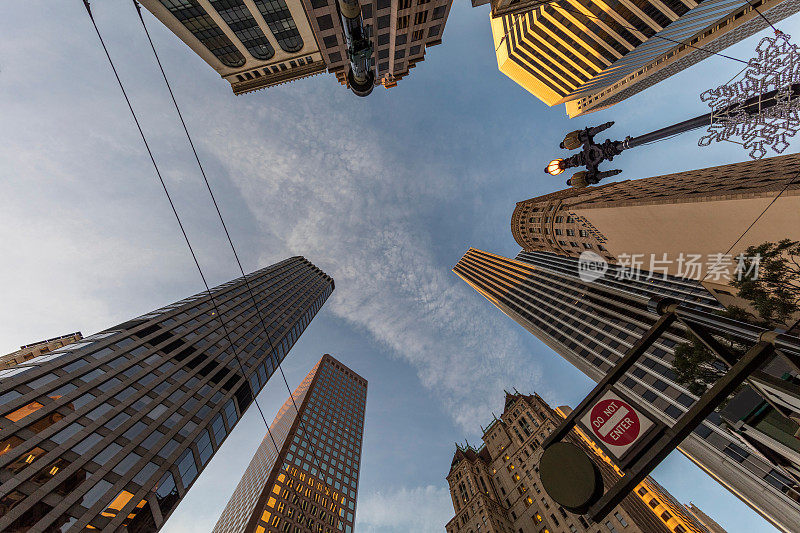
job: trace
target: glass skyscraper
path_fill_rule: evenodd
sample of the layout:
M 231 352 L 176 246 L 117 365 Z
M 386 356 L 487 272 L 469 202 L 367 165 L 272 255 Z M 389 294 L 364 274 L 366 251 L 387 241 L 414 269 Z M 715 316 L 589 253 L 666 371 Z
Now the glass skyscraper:
M 598 280 L 586 282 L 579 277 L 578 259 L 542 252 L 520 252 L 514 260 L 471 248 L 454 268 L 454 272 L 505 313 L 593 380 L 599 381 L 658 318 L 646 309 L 651 297 L 663 295 L 706 310 L 717 310 L 722 308 L 696 281 L 658 275 L 652 278 L 628 279 L 620 274 L 620 266 L 612 265 Z M 724 429 L 720 416 L 715 412 L 678 447 L 691 460 L 782 531 L 793 531 L 800 522 L 800 494 L 794 482 L 762 457 L 743 448 L 739 440 Z M 671 426 L 695 402 L 696 397 L 676 381 L 671 365 L 675 345 L 686 341 L 686 333 L 676 325 L 665 333 L 641 358 L 618 386 L 632 398 L 639 398 L 639 407 Z
M 270 432 L 262 442 L 214 529 L 214 533 L 275 532 L 352 533 L 354 527 L 367 389 L 367 381 L 326 353 L 285 403 L 270 427 Z
M 213 298 L 205 291 L 0 372 L 0 530 L 62 532 L 90 530 L 152 532 L 160 528 L 334 289 L 333 280 L 303 257 L 293 257 L 212 289 Z

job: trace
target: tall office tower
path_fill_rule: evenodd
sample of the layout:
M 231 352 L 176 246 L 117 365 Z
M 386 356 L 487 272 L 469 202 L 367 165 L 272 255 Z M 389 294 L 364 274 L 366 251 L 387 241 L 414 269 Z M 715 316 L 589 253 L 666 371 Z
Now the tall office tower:
M 110 328 L 82 340 L 0 372 L 0 531 L 82 531 L 86 528 L 108 531 L 155 532 L 161 527 L 276 368 L 334 289 L 333 280 L 302 257 L 294 257 L 213 288 L 213 299 L 206 291 Z
M 651 258 L 656 258 L 666 273 L 698 280 L 722 303 L 744 304 L 733 299 L 735 290 L 728 285 L 735 268 L 735 257 L 750 246 L 785 239 L 800 240 L 800 182 L 789 185 L 800 171 L 800 153 L 756 161 L 750 161 L 635 180 L 628 180 L 579 189 L 566 189 L 517 203 L 511 219 L 511 232 L 517 243 L 526 251 L 543 251 L 576 258 L 585 250 L 593 250 L 613 262 L 624 253 L 630 262 L 635 255 L 648 268 Z M 713 275 L 708 275 L 715 262 L 708 257 L 727 252 L 726 268 L 715 267 Z M 698 258 L 689 268 L 688 259 L 692 256 Z
M 354 525 L 368 381 L 326 353 L 281 408 L 216 525 L 213 533 L 273 533 L 289 531 L 307 531 L 317 533 L 352 533 Z
M 602 0 L 550 2 L 543 3 L 531 0 L 491 0 L 491 24 L 499 70 L 550 106 L 565 103 L 568 116 L 575 117 L 611 106 L 675 74 L 721 50 L 767 27 L 758 10 L 771 22 L 775 23 L 800 10 L 798 0 L 760 0 L 750 3 L 725 0 L 643 0 L 636 2 L 625 0 Z M 473 0 L 473 6 L 490 2 Z
M 447 478 L 456 515 L 446 526 L 447 533 L 465 533 L 473 530 L 487 533 L 518 532 L 580 533 L 592 531 L 624 531 L 634 533 L 709 533 L 696 519 L 662 487 L 648 477 L 609 514 L 598 527 L 588 517 L 568 512 L 552 499 L 542 487 L 537 465 L 543 452 L 541 444 L 571 411 L 567 406 L 553 410 L 540 396 L 506 393 L 502 417 L 495 418 L 483 432 L 483 444 L 478 450 L 469 446 L 457 448 Z M 598 467 L 607 486 L 617 482 L 621 475 L 611 461 L 584 433 L 576 429 L 567 438 L 584 450 Z
M 81 332 L 72 333 L 22 346 L 16 351 L 0 357 L 0 369 L 10 367 L 51 351 L 55 350 L 73 342 L 83 339 Z
M 335 74 L 340 83 L 346 84 L 349 61 L 337 0 L 141 0 L 142 4 L 231 84 L 234 94 L 245 93 L 310 76 L 327 71 Z M 424 58 L 426 47 L 440 44 L 452 0 L 374 0 L 361 2 L 362 16 L 372 42 L 372 67 L 376 72 L 376 84 L 392 87 Z
M 647 310 L 647 303 L 653 296 L 666 295 L 701 309 L 715 310 L 722 309 L 696 281 L 675 278 L 619 279 L 619 268 L 614 264 L 595 281 L 586 282 L 578 275 L 578 259 L 540 252 L 521 252 L 514 260 L 470 248 L 453 271 L 506 314 L 593 380 L 598 382 L 634 343 L 656 320 Z M 800 486 L 779 467 L 757 454 L 744 449 L 741 441 L 724 429 L 719 414 L 714 413 L 678 447 L 687 457 L 779 529 L 788 533 L 800 522 Z M 661 336 L 618 385 L 645 411 L 670 426 L 695 402 L 696 397 L 676 381 L 671 365 L 675 345 L 686 340 L 685 333 L 676 326 Z

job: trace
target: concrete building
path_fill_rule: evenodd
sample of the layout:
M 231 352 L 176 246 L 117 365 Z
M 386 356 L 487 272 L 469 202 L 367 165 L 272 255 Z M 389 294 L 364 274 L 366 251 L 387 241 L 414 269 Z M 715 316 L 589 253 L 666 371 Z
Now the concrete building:
M 367 389 L 367 381 L 334 358 L 326 353 L 281 408 L 216 525 L 213 533 L 273 533 L 289 531 L 304 531 L 320 533 L 352 533 L 354 528 Z
M 718 52 L 768 26 L 756 8 L 773 24 L 800 10 L 800 0 L 759 0 L 750 3 L 731 0 L 649 0 L 635 2 L 627 0 L 606 0 L 550 2 L 543 3 L 532 0 L 491 0 L 490 20 L 499 70 L 550 106 L 565 103 L 568 116 L 574 117 L 609 107 L 709 57 L 709 51 Z M 490 2 L 473 0 L 473 6 Z
M 80 332 L 72 333 L 22 346 L 16 351 L 0 357 L 0 369 L 10 367 L 28 360 L 43 354 L 48 353 L 83 338 Z
M 655 258 L 660 272 L 700 281 L 723 305 L 735 304 L 745 306 L 728 284 L 735 270 L 736 258 L 750 246 L 785 239 L 800 240 L 800 182 L 789 185 L 800 171 L 800 153 L 755 161 L 750 161 L 635 180 L 628 180 L 579 189 L 572 188 L 518 202 L 511 217 L 511 232 L 517 243 L 526 251 L 543 251 L 576 258 L 586 250 L 593 250 L 612 263 L 624 256 L 630 264 L 635 256 L 644 263 L 641 269 L 655 271 L 649 263 Z M 715 254 L 727 255 L 717 267 L 711 258 Z M 782 191 L 780 198 L 772 204 L 772 200 Z M 768 205 L 768 212 L 759 217 Z
M 502 311 L 593 380 L 598 382 L 657 319 L 647 309 L 647 303 L 652 297 L 665 295 L 697 308 L 713 311 L 723 309 L 696 281 L 672 277 L 651 279 L 619 278 L 619 267 L 612 265 L 594 281 L 584 281 L 579 274 L 578 259 L 541 252 L 521 252 L 514 260 L 470 248 L 453 271 Z M 800 523 L 800 486 L 788 476 L 782 466 L 746 449 L 739 438 L 728 431 L 718 413 L 713 413 L 678 447 L 682 453 L 780 530 L 789 533 Z M 678 382 L 671 366 L 675 346 L 686 341 L 686 333 L 675 325 L 653 344 L 617 386 L 645 412 L 670 426 L 696 401 L 696 397 Z
M 73 531 L 96 530 L 145 533 L 159 530 L 334 289 L 333 280 L 302 257 L 294 257 L 224 284 L 136 318 L 0 372 L 0 531 Z
M 506 392 L 503 414 L 491 422 L 482 435 L 483 445 L 477 449 L 457 446 L 447 478 L 456 515 L 446 526 L 447 533 L 481 532 L 485 533 L 524 532 L 572 533 L 598 531 L 597 526 L 589 517 L 568 512 L 552 499 L 543 488 L 539 475 L 538 464 L 543 451 L 540 444 L 571 411 L 567 406 L 553 410 L 540 396 Z M 697 519 L 649 476 L 599 524 L 602 531 L 638 533 L 709 533 Z M 583 448 L 597 465 L 607 486 L 619 480 L 620 472 L 608 457 L 582 432 L 576 428 L 568 437 L 571 442 Z
M 328 71 L 334 74 L 340 83 L 347 85 L 346 77 L 349 66 L 346 43 L 336 0 L 141 0 L 142 4 L 226 80 L 230 82 L 235 94 L 246 93 Z M 375 84 L 393 88 L 419 62 L 424 59 L 426 48 L 440 43 L 452 0 L 361 0 L 363 20 L 371 37 L 373 50 L 372 65 L 376 74 Z

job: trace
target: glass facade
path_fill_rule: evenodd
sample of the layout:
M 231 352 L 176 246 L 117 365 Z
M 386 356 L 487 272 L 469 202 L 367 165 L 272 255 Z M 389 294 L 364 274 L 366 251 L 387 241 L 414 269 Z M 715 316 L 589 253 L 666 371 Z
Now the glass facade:
M 210 3 L 219 14 L 252 56 L 257 59 L 264 60 L 271 58 L 274 54 L 273 48 L 247 7 L 242 0 L 212 0 Z
M 245 58 L 231 41 L 196 0 L 160 0 L 161 4 L 165 7 L 215 56 L 225 65 L 229 67 L 239 67 L 245 64 Z
M 618 269 L 614 264 L 599 280 L 586 283 L 579 278 L 577 259 L 541 252 L 522 252 L 513 260 L 471 248 L 453 271 L 504 312 L 593 380 L 599 381 L 655 321 L 657 317 L 646 310 L 651 297 L 666 295 L 690 305 L 709 310 L 722 309 L 697 282 L 672 277 L 645 279 L 617 279 Z M 681 445 L 681 450 L 691 456 L 713 457 L 713 464 L 702 464 L 705 468 L 734 488 L 737 494 L 757 509 L 771 501 L 777 501 L 790 514 L 800 510 L 800 504 L 783 494 L 789 487 L 774 489 L 770 474 L 774 466 L 758 456 L 740 448 L 735 437 L 725 430 L 720 415 L 715 412 Z M 630 398 L 640 398 L 640 406 L 670 426 L 696 401 L 696 397 L 676 381 L 671 365 L 675 346 L 685 341 L 685 332 L 676 325 L 659 338 L 618 385 Z M 731 475 L 718 473 L 724 462 Z M 758 491 L 746 490 L 743 484 L 760 487 Z
M 216 308 L 207 293 L 201 293 L 0 372 L 0 531 L 80 531 L 85 528 L 137 532 L 157 531 L 198 476 L 334 288 L 333 280 L 305 259 L 296 256 L 246 276 L 255 298 L 250 296 L 243 277 L 211 289 Z
M 253 0 L 256 6 L 266 22 L 278 42 L 281 49 L 287 52 L 296 52 L 302 49 L 304 44 L 290 11 L 285 0 Z
M 237 533 L 247 531 L 262 533 L 285 532 L 352 533 L 354 527 L 367 389 L 367 381 L 326 353 L 293 394 L 294 400 L 288 399 L 270 426 L 271 435 L 265 437 L 214 529 L 214 533 Z

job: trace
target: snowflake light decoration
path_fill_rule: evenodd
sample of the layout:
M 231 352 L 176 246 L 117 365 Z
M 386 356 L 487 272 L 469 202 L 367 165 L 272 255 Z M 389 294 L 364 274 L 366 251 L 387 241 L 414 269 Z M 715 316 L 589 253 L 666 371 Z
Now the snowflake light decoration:
M 738 81 L 707 90 L 700 95 L 701 101 L 706 102 L 711 109 L 712 120 L 707 132 L 698 142 L 698 146 L 709 146 L 713 140 L 735 142 L 750 150 L 749 154 L 752 159 L 761 159 L 766 155 L 768 147 L 777 153 L 782 153 L 789 145 L 787 139 L 793 137 L 800 128 L 800 91 L 793 91 L 793 85 L 800 84 L 800 48 L 789 42 L 790 36 L 776 30 L 776 37 L 764 37 L 756 47 L 757 57 L 750 59 L 742 77 Z M 762 104 L 775 98 L 775 105 L 762 108 Z

